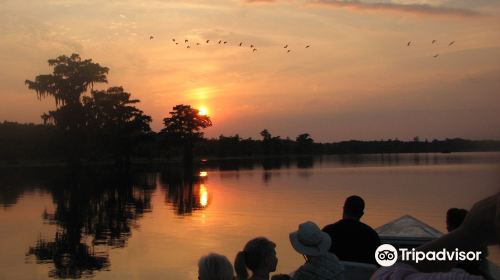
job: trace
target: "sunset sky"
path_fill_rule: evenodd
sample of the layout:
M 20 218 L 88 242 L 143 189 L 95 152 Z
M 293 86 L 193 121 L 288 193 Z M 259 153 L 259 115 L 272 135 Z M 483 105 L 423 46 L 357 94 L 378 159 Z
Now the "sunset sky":
M 120 85 L 142 102 L 138 106 L 153 117 L 153 130 L 161 129 L 163 119 L 175 104 L 189 104 L 206 108 L 215 123 L 206 133 L 212 137 L 238 133 L 244 137 L 255 137 L 265 127 L 274 135 L 294 137 L 307 131 L 317 141 L 335 141 L 353 139 L 398 139 L 460 137 L 477 139 L 500 138 L 500 1 L 496 0 L 275 0 L 191 1 L 161 0 L 138 1 L 50 0 L 0 0 L 0 120 L 41 123 L 41 113 L 56 107 L 53 99 L 38 100 L 35 93 L 27 89 L 23 82 L 40 74 L 51 72 L 46 60 L 65 54 L 77 53 L 110 68 L 108 84 L 99 88 Z M 255 45 L 258 51 L 252 52 L 249 44 Z M 190 49 L 186 48 L 185 39 L 189 40 Z M 219 46 L 218 40 L 229 42 Z M 177 46 L 171 38 L 181 42 Z

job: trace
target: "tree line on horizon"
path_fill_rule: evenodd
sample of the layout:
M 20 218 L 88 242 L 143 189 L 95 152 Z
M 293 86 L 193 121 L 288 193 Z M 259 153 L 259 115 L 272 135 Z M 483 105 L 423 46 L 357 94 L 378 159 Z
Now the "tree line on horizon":
M 212 125 L 210 118 L 189 105 L 176 105 L 163 120 L 164 127 L 158 132 L 151 131 L 150 125 L 152 118 L 135 106 L 141 101 L 134 99 L 120 86 L 112 86 L 105 90 L 94 90 L 94 84 L 107 83 L 108 68 L 93 62 L 89 59 L 82 60 L 78 53 L 67 56 L 63 55 L 47 61 L 53 69 L 53 74 L 43 74 L 25 82 L 29 89 L 35 91 L 39 99 L 53 97 L 56 103 L 56 108 L 40 115 L 44 124 L 24 124 L 5 121 L 0 124 L 0 163 L 14 164 L 19 162 L 32 160 L 51 161 L 64 161 L 72 165 L 77 165 L 84 162 L 113 162 L 119 166 L 128 166 L 133 159 L 149 160 L 166 159 L 181 159 L 187 167 L 193 163 L 195 154 L 200 157 L 243 157 L 330 154 L 389 153 L 440 152 L 477 151 L 500 151 L 500 141 L 490 140 L 480 141 L 460 139 L 421 141 L 417 137 L 411 141 L 388 140 L 372 141 L 344 141 L 336 143 L 316 143 L 307 132 L 299 135 L 294 139 L 273 136 L 267 128 L 260 132 L 261 139 L 242 138 L 238 135 L 208 139 L 204 138 L 203 129 Z
M 215 157 L 222 158 L 276 156 L 292 156 L 342 154 L 413 153 L 437 153 L 462 152 L 500 151 L 500 140 L 470 140 L 458 138 L 439 140 L 417 140 L 403 141 L 396 139 L 369 141 L 354 140 L 326 143 L 315 142 L 308 134 L 302 134 L 293 139 L 276 136 L 269 138 L 261 137 L 261 139 L 243 138 L 238 135 L 230 136 L 221 135 L 217 138 L 202 138 L 193 144 L 193 153 L 189 154 L 200 158 Z M 51 161 L 63 161 L 67 158 L 59 144 L 59 134 L 54 124 L 24 124 L 4 121 L 0 126 L 0 162 L 13 164 L 28 160 Z M 136 142 L 127 153 L 129 160 L 136 160 L 144 162 L 149 162 L 167 160 L 181 160 L 184 155 L 183 147 L 174 143 L 179 139 L 168 140 L 170 144 L 165 144 L 166 139 L 162 132 L 149 131 L 141 140 Z M 98 162 L 115 159 L 113 154 L 120 149 L 105 150 L 104 146 L 83 156 L 82 160 Z

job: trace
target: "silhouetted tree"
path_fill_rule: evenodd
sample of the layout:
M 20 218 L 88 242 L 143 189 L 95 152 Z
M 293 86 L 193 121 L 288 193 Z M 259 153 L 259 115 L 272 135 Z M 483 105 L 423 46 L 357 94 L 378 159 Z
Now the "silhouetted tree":
M 39 98 L 44 98 L 48 96 L 54 96 L 57 105 L 77 104 L 81 104 L 81 97 L 87 90 L 89 86 L 93 86 L 94 83 L 107 83 L 106 73 L 110 70 L 106 67 L 101 67 L 98 63 L 93 63 L 91 59 L 82 60 L 78 54 L 72 54 L 70 57 L 63 55 L 55 59 L 48 59 L 49 65 L 54 67 L 53 74 L 41 75 L 37 76 L 34 81 L 26 80 L 29 89 L 35 90 Z
M 237 133 L 236 135 L 232 136 L 228 136 L 220 135 L 218 139 L 218 156 L 223 157 L 227 156 L 228 155 L 237 155 L 241 153 L 240 147 L 240 143 L 241 139 Z
M 276 136 L 271 138 L 271 153 L 277 155 L 282 154 L 283 150 L 283 144 L 284 140 L 282 140 L 280 136 Z
M 266 129 L 265 129 L 261 131 L 260 134 L 262 137 L 262 149 L 265 154 L 269 154 L 271 152 L 272 136 L 270 132 Z
M 130 99 L 130 93 L 125 92 L 122 87 L 112 87 L 105 91 L 92 91 L 91 96 L 87 96 L 83 97 L 85 116 L 88 126 L 88 131 L 92 134 L 90 138 L 96 140 L 97 146 L 113 155 L 118 164 L 129 164 L 132 151 L 139 141 L 144 140 L 146 134 L 151 131 L 149 124 L 153 119 L 144 113 L 133 105 L 140 102 L 138 99 Z
M 271 133 L 266 129 L 265 129 L 261 131 L 260 134 L 262 137 L 264 142 L 266 140 L 270 140 L 272 137 Z
M 5 122 L 0 122 L 0 162 L 4 161 L 10 164 L 18 163 L 23 160 L 44 159 L 52 160 L 58 158 L 58 152 L 54 144 L 55 132 L 55 127 L 48 125 L 22 124 L 4 121 Z
M 63 55 L 55 59 L 48 60 L 48 64 L 53 67 L 53 74 L 38 75 L 34 81 L 26 80 L 25 83 L 30 90 L 36 91 L 38 98 L 54 97 L 57 109 L 41 116 L 46 124 L 50 118 L 64 135 L 63 144 L 67 144 L 66 148 L 71 161 L 78 161 L 82 150 L 83 138 L 82 129 L 85 124 L 84 114 L 82 100 L 82 95 L 87 92 L 90 85 L 91 89 L 95 83 L 107 83 L 107 74 L 110 69 L 101 66 L 90 59 L 82 60 L 78 54 L 72 54 L 70 57 Z
M 313 140 L 308 133 L 304 133 L 297 136 L 296 141 L 297 146 L 296 147 L 296 152 L 300 154 L 308 153 L 312 153 L 313 144 L 314 142 Z
M 193 108 L 189 105 L 176 105 L 170 113 L 170 117 L 165 118 L 164 121 L 165 128 L 163 128 L 161 132 L 166 137 L 167 142 L 180 145 L 183 147 L 183 161 L 185 165 L 191 165 L 193 162 L 193 149 L 196 142 L 203 138 L 203 134 L 202 130 L 213 125 L 208 115 L 200 115 L 198 110 Z

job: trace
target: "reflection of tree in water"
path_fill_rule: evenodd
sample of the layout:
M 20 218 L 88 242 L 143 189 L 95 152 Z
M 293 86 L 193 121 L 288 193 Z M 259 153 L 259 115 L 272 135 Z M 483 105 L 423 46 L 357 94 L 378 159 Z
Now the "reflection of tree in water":
M 38 240 L 34 246 L 29 248 L 28 255 L 34 255 L 37 261 L 43 263 L 54 263 L 54 268 L 49 273 L 49 277 L 64 278 L 76 278 L 92 275 L 94 271 L 109 268 L 110 262 L 106 249 L 111 248 L 124 247 L 131 234 L 131 228 L 137 227 L 137 220 L 145 213 L 151 211 L 151 194 L 155 187 L 155 180 L 153 174 L 132 177 L 124 174 L 112 174 L 86 173 L 84 174 L 67 174 L 70 176 L 57 176 L 61 180 L 53 181 L 48 187 L 52 194 L 56 206 L 55 213 L 44 212 L 43 217 L 46 222 L 58 225 L 58 229 L 53 240 Z
M 96 252 L 93 247 L 81 242 L 81 232 L 71 233 L 67 231 L 57 232 L 54 241 L 38 240 L 35 246 L 29 248 L 28 255 L 34 255 L 39 263 L 54 263 L 54 268 L 49 273 L 49 277 L 60 278 L 78 278 L 92 275 L 93 271 L 103 269 L 109 267 L 109 257 L 104 251 Z
M 194 174 L 190 172 L 186 172 L 181 169 L 174 168 L 170 168 L 162 171 L 160 179 L 163 187 L 166 189 L 167 195 L 166 199 L 168 203 L 172 205 L 178 215 L 190 215 L 196 210 L 201 210 L 207 208 L 211 200 L 206 184 L 207 180 L 207 172 Z
M 25 193 L 41 191 L 47 191 L 37 186 L 39 186 L 48 179 L 44 169 L 39 168 L 35 169 L 25 168 L 20 169 L 18 168 L 0 168 L 0 205 L 4 208 L 8 208 L 16 204 L 19 198 Z
M 297 166 L 300 170 L 298 174 L 300 177 L 307 178 L 311 176 L 311 172 L 307 170 L 314 168 L 314 157 L 310 156 L 299 156 L 292 160 L 291 158 L 271 158 L 263 159 L 262 162 L 263 171 L 262 174 L 262 180 L 264 184 L 268 184 L 272 179 L 274 177 L 280 176 L 280 172 L 273 172 L 273 170 L 288 169 L 292 166 L 292 162 L 295 161 Z
M 302 157 L 297 157 L 296 162 L 297 160 L 297 167 L 301 169 L 312 169 L 314 166 L 314 157 L 310 156 L 300 156 Z
M 261 163 L 264 170 L 274 170 L 274 169 L 278 170 L 282 168 L 289 168 L 290 164 L 290 159 L 288 158 L 266 158 L 262 159 Z
M 312 170 L 314 167 L 315 162 L 314 161 L 314 157 L 310 156 L 301 156 L 297 158 L 297 166 L 298 170 L 297 175 L 301 178 L 308 180 L 307 179 L 313 175 Z

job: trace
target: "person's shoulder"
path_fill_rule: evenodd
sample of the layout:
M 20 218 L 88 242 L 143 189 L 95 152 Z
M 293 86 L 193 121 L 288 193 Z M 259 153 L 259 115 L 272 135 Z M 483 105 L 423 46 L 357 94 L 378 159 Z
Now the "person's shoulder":
M 340 223 L 344 220 L 340 220 L 336 222 L 325 226 L 326 227 L 323 227 L 322 231 L 326 232 L 330 232 L 334 230 L 334 229 L 338 227 L 343 223 Z
M 360 221 L 359 222 L 359 226 L 363 228 L 367 231 L 374 233 L 378 235 L 376 231 L 370 226 Z
M 350 219 L 341 219 L 335 223 L 327 226 L 322 230 L 328 233 L 335 232 L 349 232 L 356 231 L 354 232 L 364 231 L 365 227 L 365 225 L 360 222 L 356 220 Z

